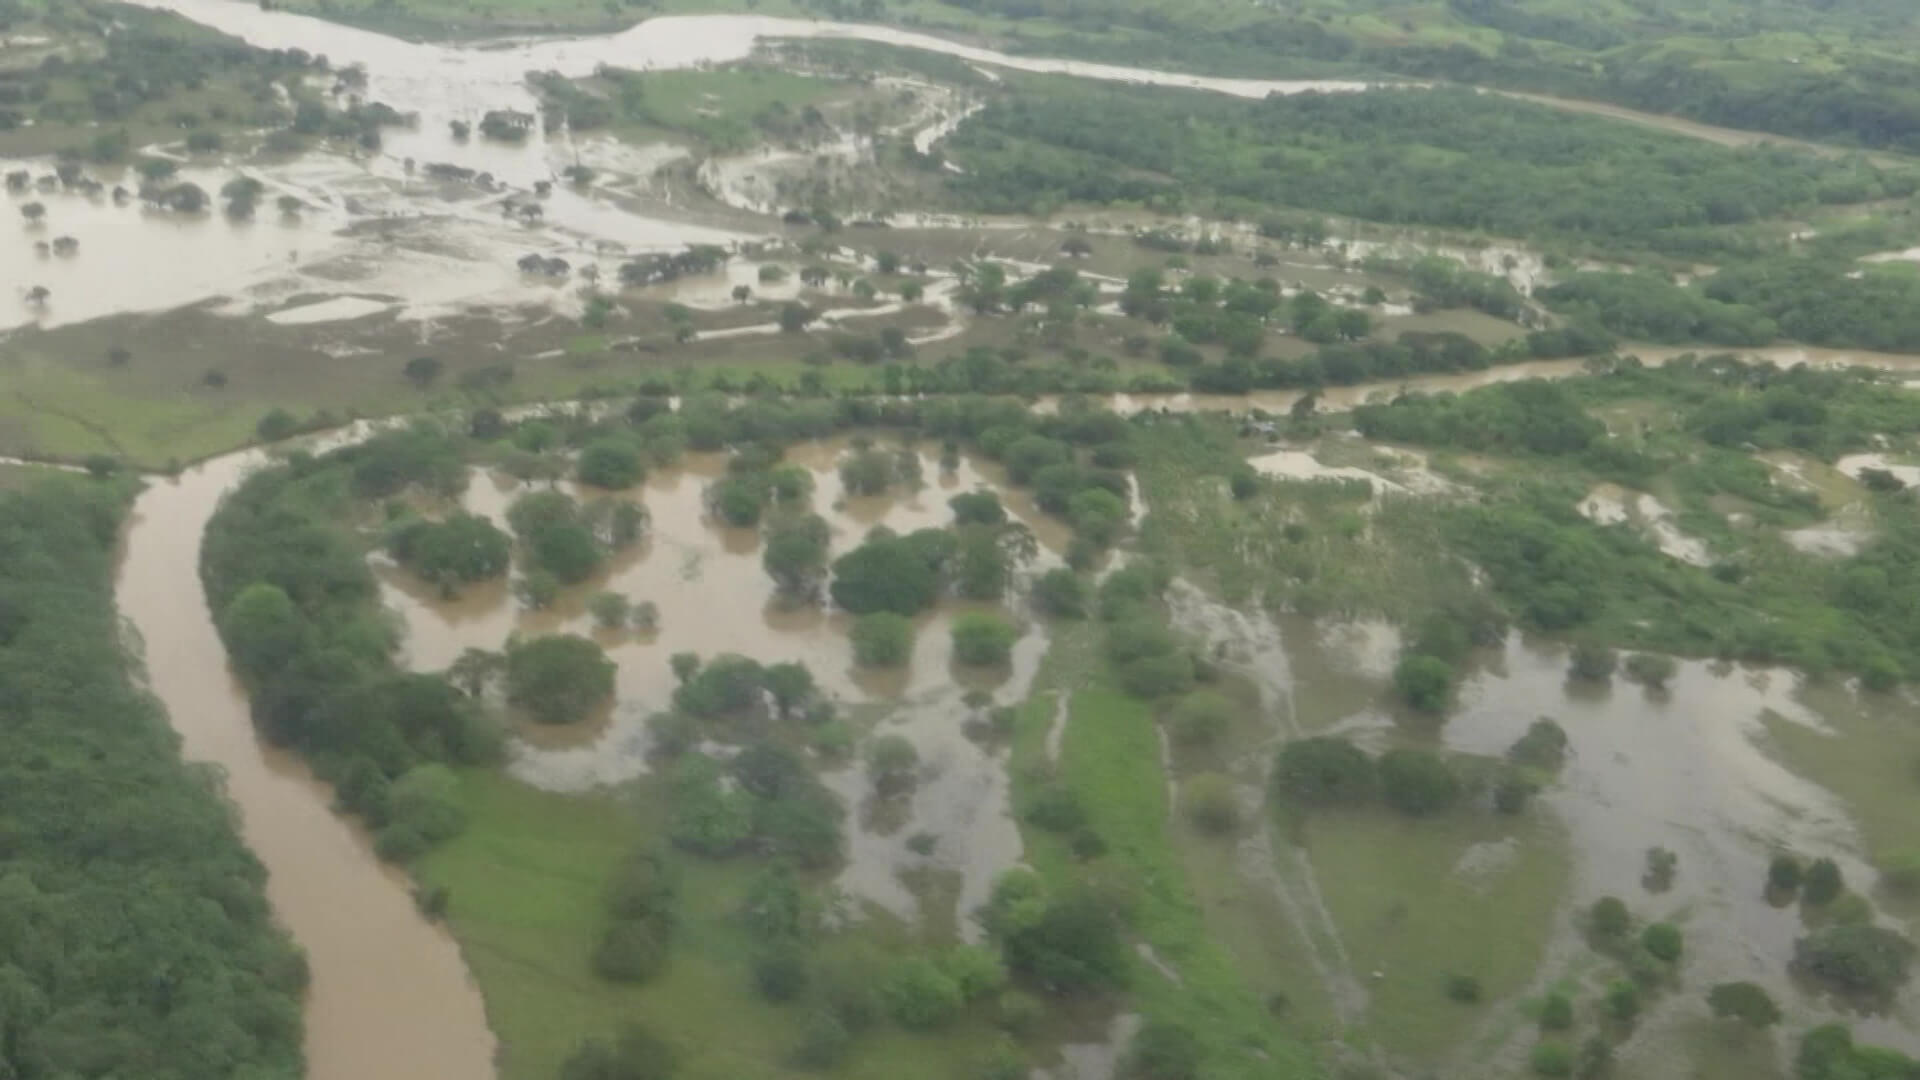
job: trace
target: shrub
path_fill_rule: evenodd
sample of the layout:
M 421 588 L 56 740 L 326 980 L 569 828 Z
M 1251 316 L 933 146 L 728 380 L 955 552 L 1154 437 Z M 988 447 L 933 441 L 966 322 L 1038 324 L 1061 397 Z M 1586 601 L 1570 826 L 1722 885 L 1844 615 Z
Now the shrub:
M 670 1080 L 677 1070 L 677 1056 L 669 1045 L 640 1024 L 630 1022 L 612 1042 L 598 1039 L 585 1040 L 565 1061 L 560 1072 L 560 1080 Z
M 976 666 L 1004 665 L 1009 661 L 1013 645 L 1019 636 L 1017 630 L 1005 619 L 990 614 L 968 613 L 955 618 L 952 629 L 954 658 L 961 663 Z
M 651 979 L 665 967 L 668 951 L 663 924 L 653 919 L 620 919 L 610 922 L 595 950 L 592 962 L 595 973 L 609 982 L 638 983 Z
M 1772 1026 L 1782 1018 L 1781 1011 L 1765 989 L 1751 982 L 1730 982 L 1716 985 L 1708 992 L 1707 1001 L 1716 1017 L 1735 1019 L 1750 1026 L 1762 1029 Z
M 1430 816 L 1451 808 L 1462 795 L 1461 783 L 1450 767 L 1435 754 L 1423 750 L 1393 749 L 1382 755 L 1377 766 L 1381 791 L 1388 804 L 1403 813 L 1412 816 Z
M 1802 898 L 1808 905 L 1821 906 L 1830 903 L 1839 897 L 1844 890 L 1844 880 L 1838 865 L 1831 858 L 1819 858 L 1807 867 L 1802 886 Z
M 900 735 L 889 734 L 877 737 L 868 745 L 866 757 L 869 778 L 876 790 L 884 796 L 911 789 L 920 758 L 912 742 Z
M 1355 805 L 1369 800 L 1375 792 L 1377 780 L 1375 763 L 1364 752 L 1343 737 L 1317 736 L 1289 741 L 1279 751 L 1273 778 L 1275 789 L 1286 797 L 1308 806 Z
M 1631 929 L 1631 916 L 1625 903 L 1617 897 L 1607 896 L 1596 900 L 1589 912 L 1589 928 L 1594 935 L 1604 940 L 1613 941 L 1623 940 Z
M 1183 698 L 1174 708 L 1171 723 L 1172 732 L 1176 741 L 1187 746 L 1209 745 L 1220 739 L 1231 728 L 1235 713 L 1234 705 L 1221 694 L 1211 691 L 1197 691 Z
M 1085 811 L 1073 790 L 1061 784 L 1051 784 L 1042 788 L 1030 798 L 1024 817 L 1031 825 L 1053 832 L 1064 833 L 1082 828 L 1086 823 Z
M 582 483 L 609 490 L 622 490 L 633 487 L 644 479 L 645 470 L 638 448 L 626 439 L 605 438 L 596 440 L 585 447 L 577 463 L 577 476 Z
M 1193 778 L 1184 785 L 1182 800 L 1186 814 L 1196 827 L 1205 832 L 1216 835 L 1229 834 L 1237 830 L 1240 824 L 1240 805 L 1232 783 L 1227 777 L 1217 774 L 1204 774 Z
M 1543 1030 L 1558 1031 L 1570 1029 L 1574 1022 L 1574 1013 L 1572 1001 L 1566 994 L 1556 991 L 1548 994 L 1542 1002 L 1538 1016 L 1538 1023 Z
M 1670 964 L 1679 962 L 1684 946 L 1683 936 L 1679 928 L 1670 923 L 1656 922 L 1646 927 L 1642 932 L 1641 943 L 1646 952 L 1657 959 Z
M 1056 568 L 1040 576 L 1032 585 L 1032 599 L 1035 607 L 1043 613 L 1054 617 L 1078 619 L 1087 616 L 1088 590 L 1083 579 L 1071 569 Z
M 1120 686 L 1133 696 L 1151 700 L 1182 693 L 1189 689 L 1195 680 L 1195 671 L 1192 657 L 1184 652 L 1172 652 L 1140 658 L 1126 664 L 1118 673 Z
M 1396 691 L 1409 706 L 1421 712 L 1438 713 L 1445 711 L 1451 699 L 1455 674 L 1453 667 L 1439 658 L 1423 655 L 1415 655 L 1403 658 L 1396 667 L 1393 677 Z
M 791 940 L 781 940 L 767 944 L 755 953 L 751 963 L 754 986 L 761 996 L 771 1002 L 786 1002 L 796 999 L 805 989 L 808 975 L 803 951 Z
M 1573 1070 L 1574 1060 L 1573 1052 L 1564 1042 L 1549 1040 L 1537 1044 L 1530 1053 L 1529 1062 L 1532 1071 L 1541 1077 L 1558 1078 L 1570 1076 Z
M 907 663 L 912 653 L 914 630 L 912 622 L 906 617 L 888 612 L 878 612 L 860 617 L 853 626 L 851 636 L 856 662 L 862 667 L 899 667 Z
M 1843 990 L 1884 997 L 1893 994 L 1906 981 L 1914 947 L 1905 937 L 1894 931 L 1871 925 L 1844 925 L 1824 928 L 1796 942 L 1794 964 L 1805 973 L 1828 982 Z
M 1614 1019 L 1622 1023 L 1630 1023 L 1638 1016 L 1641 1007 L 1640 992 L 1637 985 L 1628 980 L 1617 980 L 1609 984 L 1604 1000 L 1608 1014 Z
M 1479 978 L 1470 975 L 1450 974 L 1443 981 L 1443 990 L 1447 999 L 1464 1004 L 1472 1004 L 1480 1002 L 1485 994 Z
M 598 625 L 605 630 L 617 630 L 626 626 L 630 616 L 631 604 L 627 597 L 620 593 L 609 591 L 601 591 L 588 600 L 588 607 Z
M 1543 717 L 1534 721 L 1523 735 L 1513 743 L 1507 752 L 1508 759 L 1516 764 L 1546 770 L 1558 770 L 1563 764 L 1568 741 L 1565 730 L 1552 719 Z
M 1603 682 L 1611 678 L 1617 666 L 1617 657 L 1611 649 L 1591 640 L 1582 640 L 1574 644 L 1570 657 L 1569 677 L 1576 680 L 1594 682 Z
M 1624 673 L 1631 680 L 1651 689 L 1664 689 L 1677 672 L 1677 663 L 1670 657 L 1658 654 L 1636 653 L 1629 656 L 1624 663 Z
M 915 958 L 898 965 L 888 979 L 885 994 L 888 1012 L 895 1022 L 910 1030 L 923 1031 L 944 1026 L 956 1016 L 963 1003 L 962 994 L 957 983 L 932 962 L 924 958 Z
M 1790 854 L 1782 853 L 1775 855 L 1769 864 L 1767 886 L 1769 890 L 1789 894 L 1798 891 L 1803 879 L 1803 869 L 1799 860 Z

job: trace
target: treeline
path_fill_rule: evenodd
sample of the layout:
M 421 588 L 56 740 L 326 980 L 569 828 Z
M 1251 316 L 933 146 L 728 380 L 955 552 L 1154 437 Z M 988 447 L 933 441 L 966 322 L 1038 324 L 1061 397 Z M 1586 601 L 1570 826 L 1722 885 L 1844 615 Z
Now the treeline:
M 0 498 L 0 736 L 0 1056 L 0 1073 L 14 1077 L 138 1076 L 155 1080 L 291 1080 L 301 1075 L 303 959 L 276 926 L 264 897 L 264 871 L 241 843 L 215 776 L 185 765 L 158 702 L 132 684 L 111 593 L 114 552 L 131 491 L 120 483 L 61 478 Z
M 1551 308 L 1577 322 L 1600 326 L 1624 337 L 1663 342 L 1747 346 L 1763 345 L 1782 337 L 1812 345 L 1920 352 L 1920 277 L 1901 265 L 1860 265 L 1849 260 L 1779 257 L 1736 264 L 1692 285 L 1680 285 L 1661 275 L 1587 272 L 1573 274 L 1538 295 Z
M 1920 69 L 1867 50 L 1851 52 L 1843 70 L 1821 70 L 1779 59 L 1716 67 L 1709 58 L 1677 49 L 1615 50 L 1623 29 L 1597 20 L 1491 0 L 1458 0 L 1450 5 L 1464 23 L 1500 30 L 1507 40 L 1490 52 L 1471 45 L 1371 41 L 1304 17 L 1264 14 L 1244 20 L 1185 20 L 1160 4 L 1118 5 L 1080 0 L 945 0 L 955 6 L 1017 18 L 1048 17 L 1067 23 L 1074 31 L 1017 39 L 1013 47 L 1031 52 L 1234 76 L 1293 78 L 1319 75 L 1380 73 L 1599 100 L 1731 127 L 1887 149 L 1920 149 Z M 1665 34 L 1698 35 L 1698 26 L 1641 21 L 1639 38 L 1656 42 Z M 1838 15 L 1831 5 L 1820 7 L 1820 33 L 1833 33 Z M 1871 18 L 1850 18 L 1855 33 L 1874 35 Z M 1902 15 L 1887 20 L 1903 28 L 1910 25 Z
M 946 144 L 967 172 L 948 181 L 950 189 L 975 209 L 1032 212 L 1065 202 L 1135 201 L 1177 211 L 1193 193 L 1342 214 L 1387 223 L 1487 231 L 1510 236 L 1552 236 L 1676 253 L 1706 253 L 1740 242 L 1715 231 L 1775 217 L 1794 207 L 1911 194 L 1914 176 L 1781 148 L 1736 149 L 1460 89 L 1378 89 L 1360 93 L 1301 94 L 1250 101 L 1212 93 L 1112 88 L 1058 79 L 985 108 Z
M 443 432 L 424 426 L 379 435 L 362 444 L 318 458 L 298 454 L 285 465 L 256 473 L 229 496 L 208 524 L 201 560 L 202 582 L 232 662 L 249 688 L 255 722 L 272 741 L 298 749 L 337 790 L 338 802 L 374 827 L 383 855 L 404 859 L 458 832 L 462 822 L 445 765 L 491 762 L 500 754 L 502 739 L 469 698 L 441 676 L 407 673 L 395 665 L 396 635 L 380 603 L 377 582 L 363 555 L 370 543 L 352 530 L 356 500 L 381 500 L 415 488 L 443 496 L 459 493 L 467 479 L 461 445 Z

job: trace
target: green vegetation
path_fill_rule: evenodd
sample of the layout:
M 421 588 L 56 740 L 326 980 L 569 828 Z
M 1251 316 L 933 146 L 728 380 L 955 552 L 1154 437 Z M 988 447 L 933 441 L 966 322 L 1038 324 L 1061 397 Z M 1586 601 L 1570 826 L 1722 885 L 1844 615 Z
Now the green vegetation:
M 355 500 L 391 497 L 413 489 L 447 496 L 463 488 L 467 474 L 456 442 L 425 426 L 385 434 L 318 460 L 305 456 L 253 475 L 224 502 L 209 525 L 200 563 L 208 600 L 230 655 L 251 693 L 255 721 L 269 739 L 298 748 L 338 790 L 339 804 L 379 829 L 382 851 L 395 858 L 411 857 L 458 826 L 437 803 L 451 799 L 442 780 L 414 781 L 412 802 L 399 797 L 416 769 L 492 761 L 501 750 L 500 734 L 469 698 L 440 677 L 405 673 L 395 666 L 396 635 L 382 616 L 375 580 L 362 555 L 367 543 L 353 528 Z M 406 815 L 409 810 L 424 811 L 430 823 Z
M 556 635 L 513 644 L 506 653 L 506 692 L 508 701 L 524 709 L 541 723 L 563 724 L 577 721 L 612 697 L 616 666 L 606 658 L 599 646 L 586 639 L 570 635 Z
M 1737 249 L 1738 228 L 1820 201 L 1858 202 L 1913 193 L 1916 177 L 1788 149 L 1739 150 L 1469 91 L 1420 89 L 1278 96 L 1252 102 L 1210 93 L 1116 88 L 1056 77 L 988 107 L 947 144 L 968 173 L 949 187 L 982 210 L 1034 212 L 1069 202 L 1138 202 L 1177 212 L 1199 195 L 1249 208 L 1290 207 L 1398 224 L 1424 225 L 1694 255 Z
M 163 1080 L 300 1074 L 304 960 L 276 924 L 265 900 L 263 870 L 240 842 L 231 809 L 204 774 L 181 763 L 178 743 L 154 699 L 134 684 L 138 665 L 122 654 L 111 590 L 115 547 L 132 492 L 130 483 L 61 476 L 0 495 L 0 684 L 5 686 L 6 873 L 0 884 L 11 931 L 0 937 L 0 966 L 8 1003 L 0 1012 L 0 1059 L 21 1075 L 137 1074 Z M 139 981 L 143 992 L 130 994 L 129 972 L 166 973 Z

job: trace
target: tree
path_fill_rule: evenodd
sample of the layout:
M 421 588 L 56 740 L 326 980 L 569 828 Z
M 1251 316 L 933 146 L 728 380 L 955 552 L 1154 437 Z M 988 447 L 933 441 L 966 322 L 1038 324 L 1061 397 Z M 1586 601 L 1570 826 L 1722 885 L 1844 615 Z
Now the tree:
M 1006 511 L 998 496 L 992 492 L 985 490 L 960 494 L 950 499 L 948 505 L 953 512 L 956 525 L 975 525 L 998 526 L 1005 524 L 1008 519 Z
M 265 442 L 277 442 L 289 437 L 298 431 L 299 425 L 297 418 L 283 408 L 275 408 L 265 415 L 256 425 L 256 434 Z
M 1035 580 L 1032 587 L 1032 599 L 1035 607 L 1045 614 L 1059 618 L 1080 619 L 1087 615 L 1089 591 L 1083 579 L 1070 568 L 1060 567 L 1048 571 Z
M 938 592 L 938 579 L 933 567 L 902 538 L 889 535 L 877 535 L 833 563 L 834 580 L 829 588 L 835 603 L 849 612 L 861 615 L 884 611 L 911 616 L 931 606 Z
M 912 622 L 906 617 L 888 612 L 877 612 L 859 617 L 853 626 L 851 636 L 856 662 L 863 667 L 899 667 L 907 663 L 912 653 L 914 630 Z
M 1646 926 L 1641 935 L 1642 947 L 1655 958 L 1668 963 L 1676 963 L 1680 960 L 1684 946 L 1683 936 L 1679 928 L 1670 923 L 1657 922 Z
M 1825 906 L 1839 897 L 1845 888 L 1841 870 L 1833 859 L 1824 857 L 1814 861 L 1807 868 L 1802 886 L 1802 897 L 1805 903 L 1814 906 Z
M 1794 963 L 1801 971 L 1832 984 L 1841 990 L 1878 997 L 1891 996 L 1907 980 L 1914 947 L 1904 936 L 1892 930 L 1872 925 L 1837 925 L 1823 928 L 1796 942 Z
M 588 607 L 600 627 L 607 630 L 616 630 L 624 628 L 627 624 L 630 616 L 631 604 L 626 596 L 618 592 L 602 591 L 594 595 L 588 602 Z
M 443 362 L 433 356 L 418 356 L 407 361 L 403 368 L 403 376 L 417 387 L 424 389 L 433 383 L 440 375 L 444 368 Z
M 1451 665 L 1436 657 L 1424 655 L 1415 655 L 1401 659 L 1394 672 L 1394 684 L 1397 692 L 1408 705 L 1421 712 L 1438 713 L 1445 711 L 1451 699 L 1455 674 Z
M 632 487 L 644 480 L 645 472 L 638 449 L 628 440 L 616 438 L 601 438 L 592 442 L 582 451 L 577 466 L 577 475 L 582 483 L 609 490 L 624 490 Z
M 783 518 L 769 527 L 762 557 L 763 566 L 782 594 L 791 598 L 810 601 L 817 597 L 826 578 L 831 530 L 825 520 L 815 513 L 802 516 Z
M 1788 853 L 1778 853 L 1770 860 L 1767 878 L 1767 887 L 1769 891 L 1790 895 L 1798 891 L 1802 883 L 1803 872 L 1800 860 Z
M 616 666 L 594 642 L 574 635 L 553 635 L 515 644 L 507 651 L 507 701 L 526 710 L 538 723 L 565 724 L 577 721 L 613 695 Z
M 1631 916 L 1625 903 L 1617 897 L 1607 896 L 1595 901 L 1589 913 L 1589 928 L 1595 936 L 1605 941 L 1616 942 L 1624 940 L 1631 929 Z
M 1013 644 L 1018 638 L 1018 632 L 1006 619 L 993 615 L 978 613 L 966 613 L 955 618 L 952 629 L 954 658 L 961 663 L 976 666 L 1004 665 L 1009 661 Z
M 1611 678 L 1617 664 L 1617 658 L 1612 650 L 1597 642 L 1590 640 L 1582 640 L 1575 643 L 1571 652 L 1569 677 L 1576 680 L 1591 682 L 1604 682 Z
M 784 662 L 767 666 L 762 672 L 761 683 L 773 700 L 776 711 L 783 718 L 793 715 L 796 710 L 813 698 L 816 692 L 816 685 L 811 670 L 799 662 Z
M 1751 982 L 1719 983 L 1708 992 L 1707 1001 L 1715 1016 L 1724 1019 L 1735 1019 L 1757 1029 L 1765 1029 L 1780 1021 L 1782 1014 L 1777 1005 L 1765 989 Z
M 1375 764 L 1365 753 L 1345 738 L 1330 736 L 1317 736 L 1287 742 L 1279 752 L 1273 776 L 1274 789 L 1289 799 L 1311 807 L 1352 806 L 1368 801 L 1376 790 L 1377 778 Z
M 275 585 L 260 583 L 243 588 L 225 608 L 219 621 L 222 636 L 236 665 L 253 678 L 270 678 L 302 652 L 312 631 L 306 619 L 286 592 Z
M 447 670 L 447 679 L 470 697 L 476 698 L 481 697 L 490 683 L 503 675 L 506 668 L 506 660 L 503 654 L 468 646 Z
M 1463 794 L 1460 781 L 1445 761 L 1429 751 L 1396 748 L 1382 755 L 1377 766 L 1382 794 L 1389 805 L 1410 816 L 1430 816 L 1451 808 Z
M 789 301 L 781 306 L 778 313 L 778 325 L 783 333 L 797 334 L 802 331 L 818 317 L 817 313 L 807 306 L 796 301 Z
M 997 602 L 1003 597 L 1011 583 L 1013 569 L 1012 560 L 1006 541 L 1014 529 L 975 525 L 960 529 L 958 548 L 953 570 L 954 587 L 959 596 L 971 600 Z
M 389 550 L 396 560 L 425 579 L 450 589 L 458 585 L 496 578 L 507 573 L 511 558 L 511 546 L 507 536 L 486 518 L 457 511 L 442 522 L 414 521 L 395 530 L 389 543 Z
M 21 206 L 20 211 L 24 219 L 31 224 L 37 224 L 45 218 L 47 212 L 44 203 L 37 201 L 31 201 Z

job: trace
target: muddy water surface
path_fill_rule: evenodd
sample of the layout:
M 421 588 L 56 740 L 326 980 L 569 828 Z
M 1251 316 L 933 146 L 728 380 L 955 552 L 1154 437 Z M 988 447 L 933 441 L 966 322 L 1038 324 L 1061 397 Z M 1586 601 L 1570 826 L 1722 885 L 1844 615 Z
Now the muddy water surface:
M 205 605 L 198 569 L 203 530 L 218 501 L 263 456 L 247 452 L 218 459 L 172 480 L 155 480 L 135 505 L 116 582 L 117 606 L 142 638 L 152 689 L 166 706 L 188 759 L 218 765 L 237 808 L 244 841 L 268 868 L 268 896 L 277 914 L 307 955 L 312 975 L 306 1007 L 307 1076 L 313 1080 L 479 1080 L 493 1075 L 493 1043 L 479 994 L 450 935 L 419 916 L 404 879 L 377 861 L 366 835 L 332 812 L 330 792 L 296 759 L 261 743 Z

